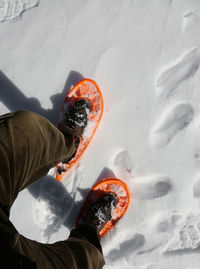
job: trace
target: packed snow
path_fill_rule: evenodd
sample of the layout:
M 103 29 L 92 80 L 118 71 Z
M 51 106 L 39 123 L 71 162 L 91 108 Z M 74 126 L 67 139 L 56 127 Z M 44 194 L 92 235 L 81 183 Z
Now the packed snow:
M 56 181 L 54 168 L 43 178 L 20 193 L 13 206 L 11 213 L 11 220 L 19 231 L 28 238 L 49 243 L 67 238 L 82 204 L 92 186 L 103 179 L 113 177 L 119 178 L 128 184 L 131 194 L 131 200 L 128 212 L 115 228 L 102 241 L 103 249 L 106 262 L 105 269 L 198 269 L 200 262 L 200 134 L 200 46 L 200 0 L 194 0 L 123 0 L 81 0 L 77 1 L 61 0 L 57 1 L 51 0 L 0 0 L 0 114 L 25 109 L 39 113 L 57 125 L 62 101 L 73 86 L 84 78 L 90 78 L 96 81 L 103 94 L 105 106 L 102 121 L 89 147 L 79 163 L 67 174 L 61 182 Z

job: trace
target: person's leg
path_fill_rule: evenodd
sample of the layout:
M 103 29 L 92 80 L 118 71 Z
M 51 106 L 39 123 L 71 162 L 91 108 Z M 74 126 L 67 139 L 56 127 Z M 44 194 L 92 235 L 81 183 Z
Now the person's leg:
M 20 191 L 45 175 L 53 166 L 62 161 L 70 160 L 75 151 L 74 140 L 73 136 L 69 134 L 64 136 L 60 131 L 47 120 L 38 114 L 26 111 L 18 111 L 18 112 L 0 117 L 0 209 L 0 236 L 5 238 L 12 248 L 32 261 L 36 261 L 38 268 L 102 268 L 104 264 L 104 260 L 100 249 L 90 242 L 87 237 L 79 231 L 75 235 L 71 234 L 69 239 L 64 241 L 53 244 L 43 244 L 28 239 L 19 234 L 9 220 L 9 216 L 10 208 Z M 92 228 L 87 228 L 92 231 Z

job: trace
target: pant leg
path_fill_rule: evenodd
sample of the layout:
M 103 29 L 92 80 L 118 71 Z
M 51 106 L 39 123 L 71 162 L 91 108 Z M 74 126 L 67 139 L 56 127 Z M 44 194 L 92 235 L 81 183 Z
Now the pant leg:
M 6 238 L 9 246 L 32 261 L 36 261 L 37 268 L 60 268 L 58 269 L 67 268 L 102 268 L 104 263 L 102 254 L 86 237 L 72 238 L 52 244 L 43 244 L 26 238 L 19 234 L 9 220 L 9 215 L 10 209 L 19 192 L 20 191 L 42 177 L 53 167 L 59 162 L 69 160 L 73 155 L 75 150 L 74 139 L 72 135 L 68 135 L 64 136 L 60 131 L 47 120 L 41 116 L 35 113 L 26 111 L 20 111 L 0 117 L 0 203 L 1 207 L 0 214 L 0 236 Z
M 0 201 L 1 203 L 1 198 L 5 200 L 3 204 L 10 208 L 20 191 L 40 178 L 46 175 L 49 169 L 53 167 L 60 162 L 65 160 L 69 160 L 74 153 L 75 150 L 74 139 L 72 135 L 64 136 L 60 131 L 47 120 L 41 116 L 35 113 L 26 111 L 17 111 L 17 112 L 4 115 L 0 117 L 1 124 L 0 127 L 0 147 L 3 153 L 1 160 L 2 164 L 6 162 L 6 167 L 2 168 L 6 180 L 1 180 L 0 185 L 1 189 L 5 189 L 9 196 L 1 194 Z

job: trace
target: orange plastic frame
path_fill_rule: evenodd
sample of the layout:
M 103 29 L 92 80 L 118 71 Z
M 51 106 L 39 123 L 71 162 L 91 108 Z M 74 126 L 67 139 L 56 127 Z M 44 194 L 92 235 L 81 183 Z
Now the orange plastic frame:
M 60 175 L 57 171 L 56 178 L 59 181 L 61 181 L 65 174 L 71 170 L 71 168 L 75 166 L 79 161 L 82 157 L 85 151 L 89 145 L 99 125 L 102 118 L 103 113 L 104 109 L 104 105 L 103 96 L 99 87 L 96 82 L 90 79 L 85 79 L 81 81 L 72 88 L 65 98 L 63 103 L 62 105 L 61 112 L 63 111 L 65 102 L 66 102 L 69 97 L 70 94 L 83 83 L 88 81 L 94 84 L 97 89 L 98 92 L 100 96 L 101 102 L 101 111 L 98 122 L 97 122 L 92 134 L 87 144 L 83 150 L 80 157 L 73 161 L 70 166 L 65 173 Z M 59 128 L 60 122 L 60 121 L 59 121 L 58 126 Z

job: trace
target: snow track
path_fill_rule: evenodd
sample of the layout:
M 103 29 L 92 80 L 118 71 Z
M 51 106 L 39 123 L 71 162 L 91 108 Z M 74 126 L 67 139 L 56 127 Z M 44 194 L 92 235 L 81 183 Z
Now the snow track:
M 180 104 L 176 104 L 164 111 L 155 127 L 153 127 L 153 128 L 150 135 L 150 144 L 155 147 L 162 147 L 167 145 L 177 133 L 186 128 L 193 118 L 193 109 L 191 105 L 186 103 L 178 103 Z
M 179 87 L 184 81 L 194 76 L 197 71 L 198 71 L 200 63 L 200 58 L 199 51 L 198 47 L 196 47 L 187 52 L 179 59 L 176 62 L 172 64 L 163 71 L 161 73 L 158 77 L 157 81 L 156 82 L 156 86 L 157 92 L 159 96 L 168 96 L 173 93 L 175 89 Z

